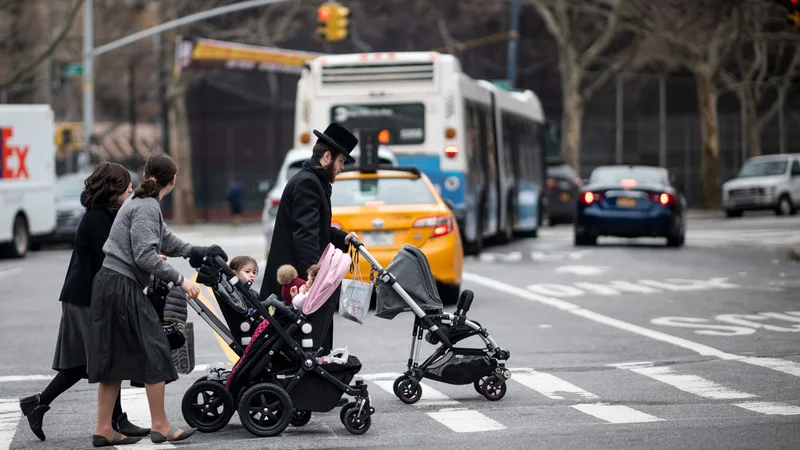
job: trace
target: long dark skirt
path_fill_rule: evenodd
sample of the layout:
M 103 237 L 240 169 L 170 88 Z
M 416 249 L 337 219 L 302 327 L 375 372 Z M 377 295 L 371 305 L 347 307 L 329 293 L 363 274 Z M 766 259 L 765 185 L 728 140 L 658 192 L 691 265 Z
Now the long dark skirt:
M 178 379 L 178 374 L 172 362 L 170 346 L 159 320 L 157 313 L 151 302 L 147 299 L 137 281 L 110 269 L 102 268 L 94 278 L 91 305 L 91 317 L 88 359 L 88 374 L 90 383 L 105 381 L 129 380 L 133 382 L 151 384 L 162 382 L 170 382 Z
M 87 357 L 88 339 L 90 324 L 90 306 L 62 302 L 62 314 L 55 351 L 52 368 L 57 371 L 76 368 L 87 365 Z

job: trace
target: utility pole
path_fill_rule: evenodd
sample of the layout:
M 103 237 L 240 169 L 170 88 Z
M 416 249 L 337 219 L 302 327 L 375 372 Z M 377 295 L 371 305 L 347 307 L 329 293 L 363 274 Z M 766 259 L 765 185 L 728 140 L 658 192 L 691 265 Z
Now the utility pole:
M 515 89 L 516 71 L 517 47 L 519 16 L 519 0 L 512 0 L 511 17 L 511 29 L 509 34 L 508 47 L 508 54 L 507 58 L 508 62 L 507 69 L 507 76 L 509 89 Z
M 93 42 L 93 0 L 84 0 L 83 59 L 83 74 L 84 78 L 83 95 L 83 122 L 84 128 L 85 156 L 89 157 L 89 152 L 91 133 L 94 123 L 94 97 L 93 74 L 93 58 L 100 55 L 148 37 L 179 27 L 210 18 L 234 12 L 270 4 L 282 3 L 290 0 L 249 0 L 196 13 L 149 28 L 95 48 Z

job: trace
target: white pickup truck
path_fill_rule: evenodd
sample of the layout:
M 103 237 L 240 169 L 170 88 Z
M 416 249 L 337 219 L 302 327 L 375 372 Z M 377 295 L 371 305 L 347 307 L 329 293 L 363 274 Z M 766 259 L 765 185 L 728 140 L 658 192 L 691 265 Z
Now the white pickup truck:
M 0 253 L 16 258 L 24 257 L 32 246 L 36 244 L 36 238 L 47 236 L 54 230 L 56 223 L 54 187 L 56 175 L 55 169 L 54 114 L 50 105 L 0 105 Z

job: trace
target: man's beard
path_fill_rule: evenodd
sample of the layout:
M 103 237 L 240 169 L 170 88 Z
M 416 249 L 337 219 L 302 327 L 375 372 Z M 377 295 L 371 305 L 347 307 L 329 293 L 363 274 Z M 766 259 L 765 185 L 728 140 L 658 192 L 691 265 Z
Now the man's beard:
M 324 167 L 330 178 L 332 184 L 335 181 L 336 175 L 333 162 L 326 167 Z

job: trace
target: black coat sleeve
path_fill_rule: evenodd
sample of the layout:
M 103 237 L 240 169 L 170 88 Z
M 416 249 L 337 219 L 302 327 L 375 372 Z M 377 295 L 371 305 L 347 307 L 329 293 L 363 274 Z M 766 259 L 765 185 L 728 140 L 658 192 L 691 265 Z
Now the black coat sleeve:
M 347 253 L 349 245 L 345 244 L 344 240 L 348 233 L 337 228 L 331 226 L 331 243 L 337 248 L 343 251 Z
M 323 251 L 319 247 L 320 225 L 320 208 L 321 194 L 318 184 L 308 178 L 300 181 L 293 189 L 292 210 L 293 229 L 292 236 L 297 264 L 298 273 L 305 273 L 310 266 L 317 263 Z
M 102 267 L 105 256 L 103 251 L 103 247 L 110 233 L 111 227 L 113 223 L 110 217 L 99 211 L 95 212 L 93 211 L 86 214 L 92 214 L 91 220 L 87 221 L 88 226 L 86 230 L 87 245 L 90 274 L 92 278 Z

